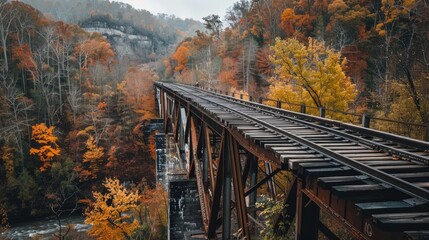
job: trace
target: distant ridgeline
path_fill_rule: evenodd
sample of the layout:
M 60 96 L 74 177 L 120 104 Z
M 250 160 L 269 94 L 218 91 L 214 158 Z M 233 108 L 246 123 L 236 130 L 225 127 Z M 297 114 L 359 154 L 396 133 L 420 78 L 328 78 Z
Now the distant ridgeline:
M 153 59 L 153 53 L 161 52 L 168 46 L 168 42 L 162 39 L 156 38 L 153 33 L 141 28 L 134 27 L 128 23 L 112 19 L 111 17 L 104 15 L 97 15 L 80 22 L 79 25 L 88 32 L 98 32 L 105 36 L 117 52 L 118 57 L 128 57 L 132 60 L 137 59 L 149 61 Z
M 141 9 L 135 9 L 129 4 L 114 1 L 100 0 L 93 1 L 83 0 L 22 0 L 22 2 L 29 4 L 53 19 L 79 25 L 90 32 L 99 32 L 105 36 L 116 50 L 119 57 L 125 57 L 142 62 L 149 62 L 155 60 L 161 56 L 169 54 L 168 50 L 172 48 L 185 37 L 194 36 L 197 29 L 203 31 L 205 28 L 201 22 L 190 19 L 181 19 L 171 15 L 162 14 L 154 15 L 148 11 Z

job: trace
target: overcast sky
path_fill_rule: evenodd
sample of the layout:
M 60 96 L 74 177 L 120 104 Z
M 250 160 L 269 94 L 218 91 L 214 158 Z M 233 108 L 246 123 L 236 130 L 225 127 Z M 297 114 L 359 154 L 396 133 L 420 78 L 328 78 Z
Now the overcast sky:
M 147 10 L 153 14 L 157 15 L 159 13 L 173 14 L 178 17 L 183 18 L 191 18 L 202 21 L 202 18 L 211 14 L 216 14 L 220 16 L 223 21 L 227 8 L 231 7 L 237 0 L 116 0 L 118 1 L 130 4 L 137 9 L 143 9 Z

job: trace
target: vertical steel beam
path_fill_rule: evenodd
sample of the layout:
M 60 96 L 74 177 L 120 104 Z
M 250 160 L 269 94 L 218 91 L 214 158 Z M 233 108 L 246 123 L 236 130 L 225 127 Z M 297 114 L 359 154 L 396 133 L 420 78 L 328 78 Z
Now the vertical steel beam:
M 173 97 L 171 107 L 171 111 L 172 123 L 174 123 L 175 122 L 176 112 L 177 105 L 175 100 Z
M 169 105 L 170 99 L 169 101 L 169 97 L 166 93 L 165 100 L 165 111 L 166 109 L 165 114 L 165 116 L 169 116 Z
M 209 217 L 209 213 L 207 197 L 205 190 L 202 176 L 199 152 L 201 151 L 202 143 L 201 139 L 203 138 L 201 129 L 197 134 L 197 125 L 193 116 L 190 119 L 190 144 L 190 160 L 192 163 L 191 174 L 195 172 L 199 196 L 201 211 L 204 229 L 207 230 L 208 228 Z M 198 138 L 197 136 L 198 133 Z
M 158 114 L 160 118 L 162 117 L 161 108 L 161 89 L 158 87 L 154 86 L 156 91 L 155 97 L 156 103 L 156 109 L 158 112 Z
M 237 142 L 233 139 L 231 135 L 227 135 L 229 136 L 230 145 L 232 148 L 230 152 L 231 167 L 233 179 L 234 193 L 235 207 L 237 214 L 239 226 L 241 230 L 241 236 L 239 237 L 250 240 L 250 235 L 248 227 L 248 220 L 244 190 L 242 178 L 243 178 L 241 168 L 241 164 L 239 155 L 239 151 Z
M 187 144 L 188 148 L 188 151 L 190 151 L 191 151 L 190 141 L 191 127 L 191 115 L 188 110 L 187 115 L 187 117 L 185 129 L 184 134 L 184 139 L 185 147 Z M 193 168 L 193 163 L 190 158 L 191 155 L 190 152 L 188 152 L 189 154 L 189 156 L 186 156 L 186 146 L 185 148 L 185 156 L 187 163 L 187 171 L 188 177 L 192 174 Z
M 209 166 L 209 162 L 207 146 L 208 145 L 206 139 L 206 124 L 204 123 L 202 123 L 201 132 L 201 139 L 200 139 L 202 146 L 201 145 L 202 151 L 202 166 L 203 182 L 206 187 L 208 184 L 208 175 L 209 169 L 208 171 Z
M 223 208 L 222 215 L 222 239 L 227 240 L 231 239 L 231 194 L 232 171 L 231 166 L 231 152 L 233 149 L 231 138 L 228 132 L 226 139 L 223 154 L 223 162 L 224 166 L 223 173 L 223 203 L 222 210 Z
M 210 131 L 208 127 L 206 125 L 205 130 L 205 138 L 207 157 L 208 165 L 208 169 L 210 176 L 210 186 L 212 194 L 214 192 L 215 182 L 215 178 L 213 166 L 212 153 L 210 137 Z
M 257 184 L 258 178 L 258 159 L 253 155 L 251 155 L 250 158 L 250 170 L 249 168 L 250 174 L 250 188 L 252 188 Z M 249 207 L 251 210 L 250 216 L 251 215 L 255 220 L 256 216 L 256 207 L 257 193 L 257 189 L 254 190 L 254 191 L 250 193 L 249 198 Z
M 186 141 L 185 138 L 186 126 L 185 122 L 187 118 L 185 111 L 183 108 L 180 108 L 180 121 L 179 119 L 180 124 L 178 126 L 178 131 L 179 140 L 178 138 L 179 150 L 182 152 L 180 153 L 181 155 L 183 150 L 184 151 Z
M 164 113 L 163 111 L 164 117 L 164 133 L 166 133 L 166 135 L 169 131 L 169 127 L 171 123 L 172 107 L 172 101 L 168 98 L 167 93 L 164 93 L 165 97 L 163 98 L 164 100 Z
M 179 131 L 181 124 L 181 119 L 180 121 L 181 116 L 180 105 L 179 103 L 176 103 L 175 112 L 174 127 L 173 131 L 174 135 L 174 140 L 177 144 L 178 141 Z
M 216 176 L 212 200 L 210 211 L 209 224 L 207 234 L 209 239 L 216 239 L 217 221 L 221 204 L 221 198 L 223 186 L 224 163 L 225 147 L 226 143 L 225 142 L 225 131 L 224 129 L 221 137 L 220 154 L 218 160 Z
M 318 240 L 318 229 L 320 209 L 318 205 L 312 201 L 309 197 L 302 192 L 302 180 L 298 178 L 297 189 L 298 187 L 297 196 L 297 204 L 296 227 L 296 240 Z
M 167 119 L 165 113 L 166 109 L 165 102 L 165 93 L 163 89 L 161 89 L 160 92 L 161 108 L 161 116 L 159 117 L 162 117 L 164 121 L 164 133 L 166 129 L 166 123 Z

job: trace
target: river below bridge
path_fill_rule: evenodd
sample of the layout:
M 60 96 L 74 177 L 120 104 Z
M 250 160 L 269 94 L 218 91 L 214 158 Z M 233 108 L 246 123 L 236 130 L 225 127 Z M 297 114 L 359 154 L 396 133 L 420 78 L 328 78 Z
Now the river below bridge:
M 39 219 L 37 220 L 33 220 L 26 222 L 17 223 L 12 225 L 9 230 L 4 233 L 0 234 L 0 239 L 22 240 L 33 239 L 52 239 L 53 235 L 58 233 L 59 227 L 57 219 Z M 74 228 L 74 232 L 82 233 L 88 230 L 91 226 L 84 223 L 84 218 L 80 215 L 75 215 L 62 220 L 62 225 L 63 231 L 70 225 Z

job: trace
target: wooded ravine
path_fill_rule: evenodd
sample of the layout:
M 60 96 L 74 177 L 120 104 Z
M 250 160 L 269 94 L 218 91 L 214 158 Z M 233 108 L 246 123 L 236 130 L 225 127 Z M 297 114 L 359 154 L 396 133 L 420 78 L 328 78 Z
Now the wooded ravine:
M 225 20 L 214 14 L 199 20 L 183 19 L 164 14 L 154 15 L 147 11 L 134 9 L 128 4 L 107 1 L 39 0 L 10 1 L 0 0 L 0 183 L 0 233 L 6 231 L 13 223 L 37 217 L 64 217 L 73 212 L 85 215 L 86 223 L 94 225 L 86 235 L 72 230 L 55 234 L 55 238 L 65 239 L 115 236 L 119 239 L 165 239 L 167 232 L 166 192 L 155 183 L 155 131 L 150 128 L 151 120 L 157 118 L 153 81 L 173 81 L 265 99 L 263 103 L 273 105 L 279 100 L 291 104 L 283 104 L 282 108 L 298 111 L 297 106 L 305 104 L 309 114 L 318 114 L 318 108 L 328 108 L 327 117 L 353 123 L 353 116 L 370 116 L 374 128 L 423 140 L 427 137 L 429 121 L 429 4 L 422 0 L 309 0 L 240 0 L 227 9 Z

